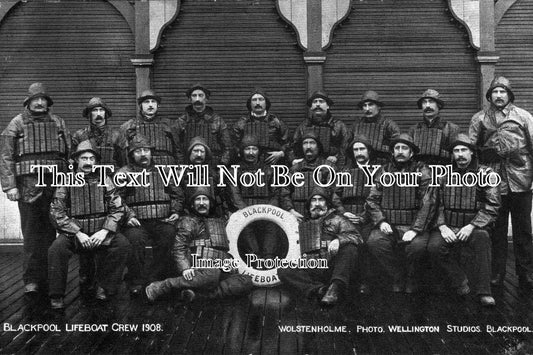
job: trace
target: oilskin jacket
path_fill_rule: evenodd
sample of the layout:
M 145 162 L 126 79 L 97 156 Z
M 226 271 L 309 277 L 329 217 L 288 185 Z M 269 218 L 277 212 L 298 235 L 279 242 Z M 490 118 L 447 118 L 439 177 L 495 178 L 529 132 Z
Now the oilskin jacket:
M 359 124 L 369 124 L 374 123 L 379 125 L 383 125 L 383 137 L 382 144 L 388 146 L 392 137 L 400 134 L 400 129 L 396 122 L 390 119 L 385 117 L 380 113 L 375 118 L 371 118 L 361 117 L 354 122 L 351 128 L 351 138 L 357 133 L 357 129 Z
M 279 206 L 279 188 L 275 187 L 272 187 L 273 183 L 273 171 L 271 167 L 263 163 L 259 162 L 255 164 L 251 164 L 244 161 L 240 161 L 237 175 L 240 177 L 244 172 L 256 173 L 260 169 L 264 174 L 262 182 L 266 185 L 264 187 L 260 187 L 254 184 L 253 189 L 265 189 L 268 195 L 268 197 L 263 198 L 261 203 L 268 204 L 275 206 Z M 238 182 L 237 187 L 230 184 L 231 198 L 231 204 L 233 209 L 236 210 L 242 209 L 248 207 L 248 206 L 242 193 L 243 186 Z
M 113 156 L 114 164 L 118 167 L 125 165 L 126 163 L 125 157 L 121 154 L 120 147 L 120 134 L 118 130 L 111 128 L 107 125 L 101 128 L 91 125 L 76 131 L 72 136 L 72 147 L 71 151 L 75 152 L 78 145 L 83 141 L 90 140 L 94 148 L 95 147 L 110 147 L 115 149 Z M 112 162 L 105 162 L 108 164 Z
M 279 150 L 284 152 L 286 157 L 289 155 L 289 131 L 287 127 L 275 114 L 267 113 L 265 116 L 259 117 L 249 114 L 249 115 L 240 117 L 233 126 L 233 135 L 235 144 L 239 145 L 244 135 L 245 127 L 249 122 L 260 121 L 268 123 L 268 133 L 270 142 L 275 142 L 275 144 L 279 146 Z
M 469 129 L 469 137 L 472 143 L 481 148 L 481 163 L 488 163 L 499 162 L 499 166 L 495 170 L 502 176 L 502 182 L 500 186 L 502 194 L 510 192 L 525 192 L 530 190 L 533 180 L 533 119 L 532 114 L 510 103 L 502 110 L 498 110 L 493 104 L 489 109 L 476 113 L 472 118 Z
M 331 241 L 338 238 L 340 246 L 342 246 L 350 244 L 359 245 L 363 243 L 361 236 L 356 226 L 343 216 L 338 214 L 334 209 L 329 209 L 325 216 L 320 217 L 322 225 L 322 233 L 321 240 Z

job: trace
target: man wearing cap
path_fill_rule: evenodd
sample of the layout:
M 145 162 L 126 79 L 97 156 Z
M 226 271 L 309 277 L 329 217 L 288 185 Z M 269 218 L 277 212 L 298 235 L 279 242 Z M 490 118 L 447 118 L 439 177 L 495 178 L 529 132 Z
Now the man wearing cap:
M 336 213 L 331 204 L 331 195 L 325 188 L 315 187 L 311 192 L 306 203 L 306 221 L 300 224 L 299 228 L 301 253 L 303 258 L 310 259 L 327 259 L 329 268 L 323 269 L 278 269 L 278 275 L 282 283 L 297 291 L 299 295 L 304 294 L 308 299 L 317 298 L 323 306 L 333 306 L 338 302 L 342 292 L 348 289 L 357 258 L 357 246 L 362 244 L 362 240 L 355 226 L 346 218 Z
M 147 239 L 152 239 L 153 261 L 149 271 L 149 278 L 155 280 L 166 276 L 167 268 L 170 263 L 170 249 L 175 233 L 174 225 L 183 211 L 183 207 L 180 203 L 183 199 L 183 190 L 171 183 L 165 187 L 161 176 L 155 167 L 152 158 L 153 147 L 146 137 L 137 133 L 130 142 L 128 148 L 128 158 L 129 164 L 120 169 L 116 174 L 128 174 L 128 182 L 132 182 L 133 174 L 146 172 L 148 186 L 132 187 L 120 187 L 118 191 L 129 210 L 126 217 L 127 225 L 123 232 L 132 245 L 132 252 L 127 263 L 130 286 L 130 292 L 134 295 L 140 294 L 141 286 L 145 280 L 145 248 Z
M 251 277 L 247 275 L 236 274 L 228 262 L 233 258 L 229 253 L 229 242 L 227 237 L 224 219 L 212 215 L 212 208 L 213 195 L 208 187 L 198 187 L 190 197 L 189 205 L 192 215 L 181 218 L 178 223 L 177 232 L 172 248 L 175 273 L 181 276 L 167 278 L 162 281 L 153 282 L 145 288 L 147 299 L 152 301 L 174 290 L 180 290 L 182 299 L 192 301 L 196 296 L 196 291 L 206 298 L 211 299 L 244 295 L 250 292 L 253 286 Z M 214 260 L 223 263 L 228 268 L 207 268 L 201 265 Z
M 495 301 L 491 294 L 491 244 L 489 232 L 498 215 L 498 210 L 501 204 L 499 186 L 483 186 L 479 183 L 473 186 L 449 186 L 444 177 L 440 183 L 439 198 L 439 205 L 436 224 L 437 228 L 431 230 L 428 248 L 428 252 L 436 270 L 442 270 L 450 279 L 451 285 L 459 295 L 467 295 L 470 291 L 467 277 L 456 261 L 450 254 L 452 249 L 468 247 L 472 254 L 474 273 L 473 278 L 476 293 L 482 305 L 487 306 L 495 305 Z M 467 173 L 473 173 L 477 175 L 480 170 L 485 170 L 486 175 L 493 171 L 489 168 L 478 164 L 476 156 L 476 147 L 470 143 L 469 136 L 460 133 L 451 144 L 449 148 L 452 154 L 453 170 L 463 176 Z
M 526 289 L 533 289 L 533 252 L 531 228 L 531 220 L 532 196 L 531 187 L 533 179 L 533 119 L 530 113 L 514 105 L 514 95 L 509 80 L 501 76 L 493 79 L 485 97 L 490 103 L 490 107 L 475 114 L 470 122 L 469 135 L 471 142 L 480 148 L 481 162 L 489 165 L 500 174 L 502 181 L 500 185 L 502 202 L 492 238 L 493 262 L 493 284 L 501 286 L 505 277 L 507 248 L 508 217 L 511 213 L 513 242 L 516 267 L 520 287 Z
M 213 155 L 212 165 L 215 166 L 219 164 L 227 165 L 230 161 L 231 149 L 232 144 L 231 139 L 230 132 L 224 120 L 211 107 L 207 105 L 211 92 L 201 84 L 197 83 L 190 87 L 186 92 L 186 96 L 190 100 L 190 104 L 185 108 L 185 112 L 178 116 L 178 120 L 177 125 L 181 142 L 184 146 L 182 150 L 186 149 L 186 144 L 194 137 L 198 136 L 202 137 L 206 140 L 212 151 Z
M 362 111 L 363 115 L 353 125 L 351 131 L 351 135 L 361 134 L 366 136 L 374 150 L 375 159 L 382 163 L 386 163 L 390 157 L 388 148 L 391 138 L 400 134 L 400 127 L 392 120 L 383 116 L 381 110 L 384 105 L 377 92 L 370 90 L 363 93 L 361 99 L 357 105 Z
M 99 159 L 99 155 L 88 139 L 79 143 L 71 158 L 75 161 L 76 172 L 82 173 L 85 181 L 84 186 L 58 187 L 55 191 L 50 210 L 50 217 L 59 234 L 48 250 L 48 264 L 49 292 L 52 309 L 63 309 L 68 271 L 68 262 L 73 253 L 86 254 L 93 254 L 96 258 L 95 277 L 97 285 L 96 290 L 96 298 L 100 300 L 106 300 L 108 296 L 115 294 L 119 288 L 127 257 L 131 247 L 126 238 L 121 234 L 117 232 L 125 212 L 125 208 L 110 178 L 106 177 L 105 186 L 99 186 L 99 174 L 92 169 Z
M 259 139 L 255 136 L 247 134 L 242 138 L 240 148 L 240 159 L 237 163 L 239 167 L 237 175 L 239 177 L 237 186 L 230 185 L 231 193 L 231 204 L 235 210 L 242 209 L 255 204 L 267 204 L 275 206 L 279 206 L 279 188 L 272 187 L 273 183 L 273 171 L 271 167 L 262 160 L 261 149 Z M 280 246 L 280 241 L 277 233 L 278 229 L 276 225 L 268 221 L 258 221 L 253 224 L 251 224 L 244 228 L 242 232 L 244 244 L 247 253 L 253 253 L 263 258 L 273 258 L 277 253 Z M 240 183 L 242 174 L 249 173 L 253 174 L 257 171 L 263 172 L 262 187 L 258 182 L 250 186 L 245 186 Z
M 294 186 L 297 184 L 290 184 L 280 188 L 280 207 L 288 211 L 296 217 L 299 221 L 303 220 L 305 209 L 304 205 L 308 198 L 311 191 L 317 184 L 313 176 L 315 170 L 322 165 L 329 165 L 333 170 L 334 164 L 323 156 L 323 147 L 317 134 L 311 130 L 307 130 L 300 138 L 299 142 L 295 143 L 295 147 L 301 150 L 304 154 L 303 160 L 293 165 L 289 171 L 289 176 L 298 173 L 303 175 L 301 186 Z M 319 180 L 325 185 L 330 178 L 330 172 L 327 168 L 322 167 L 317 175 Z M 344 213 L 345 211 L 337 194 L 332 192 L 333 205 L 339 212 Z M 332 184 L 329 190 L 333 191 L 336 184 Z
M 131 119 L 121 125 L 119 129 L 120 133 L 120 142 L 124 156 L 128 156 L 128 146 L 130 142 L 136 134 L 141 134 L 149 138 L 154 145 L 153 152 L 153 159 L 155 164 L 165 165 L 174 164 L 183 161 L 183 159 L 176 122 L 160 116 L 158 112 L 161 102 L 161 97 L 156 94 L 153 90 L 149 89 L 142 92 L 137 100 L 139 107 L 139 117 Z
M 0 180 L 3 190 L 10 201 L 17 201 L 21 218 L 21 229 L 24 240 L 24 268 L 23 279 L 25 286 L 25 292 L 29 295 L 35 295 L 39 290 L 46 295 L 47 277 L 47 249 L 56 238 L 56 232 L 49 219 L 49 210 L 54 188 L 50 187 L 52 176 L 46 170 L 45 179 L 46 187 L 37 187 L 37 172 L 31 170 L 31 165 L 50 165 L 57 166 L 58 171 L 66 172 L 66 160 L 70 144 L 70 135 L 62 118 L 51 113 L 50 109 L 53 102 L 42 83 L 34 83 L 29 86 L 28 95 L 23 103 L 24 111 L 11 120 L 0 136 Z
M 410 128 L 409 133 L 414 139 L 415 144 L 420 148 L 419 155 L 415 158 L 428 164 L 448 164 L 450 160 L 450 156 L 448 151 L 448 147 L 451 141 L 459 132 L 459 128 L 456 124 L 443 120 L 440 116 L 440 112 L 444 106 L 444 103 L 437 91 L 432 89 L 427 89 L 417 101 L 418 108 L 422 110 L 423 120 Z
M 233 125 L 233 131 L 235 146 L 239 147 L 243 136 L 248 134 L 253 135 L 258 138 L 263 161 L 268 165 L 284 163 L 288 157 L 289 151 L 289 131 L 285 124 L 274 114 L 269 111 L 271 103 L 269 98 L 261 88 L 256 88 L 247 99 L 248 115 L 240 117 L 237 122 Z
M 344 165 L 344 150 L 349 138 L 349 133 L 344 123 L 340 120 L 333 117 L 329 107 L 333 105 L 333 101 L 323 90 L 317 90 L 309 98 L 307 102 L 309 109 L 309 117 L 297 127 L 293 137 L 293 141 L 295 145 L 295 154 L 296 158 L 301 158 L 305 155 L 302 151 L 298 143 L 302 141 L 302 138 L 306 132 L 311 131 L 317 135 L 322 143 L 324 156 L 333 164 Z
M 405 292 L 410 293 L 417 292 L 417 273 L 420 261 L 425 256 L 429 237 L 428 228 L 435 214 L 436 203 L 435 189 L 429 188 L 431 179 L 430 172 L 425 164 L 411 159 L 418 152 L 418 148 L 415 144 L 412 137 L 407 134 L 401 134 L 391 141 L 390 147 L 393 159 L 387 164 L 383 166 L 375 173 L 370 193 L 367 199 L 367 205 L 374 228 L 370 234 L 367 244 L 370 251 L 376 258 L 393 282 L 392 292 L 402 292 L 405 285 Z M 415 179 L 405 186 L 397 180 L 391 186 L 387 186 L 379 179 L 386 173 L 396 174 L 409 173 Z M 401 259 L 397 249 L 401 243 L 408 243 L 405 247 L 405 252 L 407 265 L 407 282 L 405 282 L 405 271 L 401 265 Z

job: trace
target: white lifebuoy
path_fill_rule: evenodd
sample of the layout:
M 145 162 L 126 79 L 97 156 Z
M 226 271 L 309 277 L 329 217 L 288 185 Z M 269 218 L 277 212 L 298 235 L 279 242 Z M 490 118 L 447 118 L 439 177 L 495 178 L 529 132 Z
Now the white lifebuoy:
M 298 227 L 298 220 L 290 213 L 280 208 L 270 205 L 253 205 L 240 210 L 232 214 L 227 224 L 226 229 L 229 242 L 230 252 L 234 258 L 238 260 L 239 267 L 238 268 L 239 273 L 251 276 L 255 286 L 274 286 L 280 283 L 277 273 L 277 268 L 266 270 L 259 270 L 247 265 L 246 261 L 241 258 L 238 248 L 238 238 L 243 229 L 249 224 L 255 221 L 261 220 L 273 222 L 282 228 L 288 239 L 288 250 L 285 259 L 300 259 L 300 251 Z

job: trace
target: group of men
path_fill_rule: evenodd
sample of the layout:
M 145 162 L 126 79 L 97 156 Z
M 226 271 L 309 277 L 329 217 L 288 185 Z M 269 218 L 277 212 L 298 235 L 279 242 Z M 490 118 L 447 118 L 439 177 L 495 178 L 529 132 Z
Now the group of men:
M 430 275 L 447 275 L 446 281 L 460 295 L 467 295 L 472 285 L 483 306 L 495 305 L 490 286 L 501 286 L 505 276 L 508 216 L 511 212 L 517 272 L 520 288 L 532 289 L 531 184 L 533 177 L 533 121 L 531 115 L 513 104 L 514 96 L 508 79 L 496 77 L 485 95 L 491 106 L 473 116 L 468 135 L 460 133 L 457 125 L 440 118 L 444 103 L 437 91 L 428 88 L 417 101 L 423 119 L 404 134 L 396 123 L 382 114 L 383 103 L 375 91 L 365 91 L 358 105 L 363 115 L 349 128 L 329 110 L 334 101 L 321 89 L 308 98 L 309 115 L 290 136 L 286 123 L 270 111 L 271 101 L 262 89 L 253 90 L 247 101 L 248 114 L 238 119 L 231 128 L 207 103 L 212 92 L 198 83 L 185 92 L 191 104 L 178 117 L 160 117 L 161 98 L 152 90 L 146 90 L 138 97 L 139 115 L 113 130 L 108 124 L 113 112 L 101 98 L 92 98 L 82 113 L 90 124 L 71 135 L 63 120 L 49 111 L 53 102 L 42 83 L 31 84 L 22 114 L 17 115 L 1 133 L 0 180 L 9 200 L 18 201 L 24 245 L 24 282 L 27 295 L 48 294 L 52 308 L 63 309 L 69 258 L 75 253 L 80 253 L 80 282 L 84 291 L 102 301 L 115 294 L 124 274 L 132 295 L 144 294 L 151 302 L 176 289 L 185 300 L 247 294 L 253 286 L 250 277 L 229 270 L 194 268 L 194 259 L 231 259 L 225 224 L 230 213 L 254 204 L 271 204 L 291 212 L 298 220 L 302 258 L 326 258 L 329 269 L 278 269 L 279 280 L 326 306 L 334 306 L 356 278 L 362 293 L 370 292 L 369 277 L 381 272 L 390 278 L 392 292 L 417 292 L 421 279 Z M 240 247 L 265 258 L 284 257 L 280 232 L 268 222 L 244 228 Z M 450 186 L 444 179 L 431 187 L 429 165 L 452 164 L 452 170 L 460 175 L 496 171 L 502 178 L 501 185 Z M 218 187 L 217 169 L 201 169 L 218 165 L 238 164 L 238 175 L 259 170 L 266 172 L 266 185 Z M 86 183 L 82 186 L 51 186 L 52 174 L 45 174 L 45 186 L 39 186 L 33 165 L 51 165 L 66 173 L 69 162 Z M 273 188 L 271 181 L 273 164 L 290 166 L 289 174 L 303 175 L 304 185 Z M 184 164 L 187 170 L 206 173 L 186 175 L 181 185 L 165 184 L 156 165 Z M 469 281 L 452 252 L 465 246 L 471 251 L 475 272 Z M 331 180 L 332 171 L 349 173 L 351 184 L 325 187 L 317 182 Z M 380 178 L 405 174 L 415 177 L 411 184 L 388 183 Z M 96 164 L 110 164 L 104 184 L 97 184 L 101 177 L 92 167 Z M 113 183 L 135 179 L 136 174 L 146 176 L 146 187 Z M 365 171 L 373 171 L 373 165 L 382 165 L 373 173 L 375 184 L 367 187 Z M 152 265 L 145 266 L 147 240 L 152 240 Z

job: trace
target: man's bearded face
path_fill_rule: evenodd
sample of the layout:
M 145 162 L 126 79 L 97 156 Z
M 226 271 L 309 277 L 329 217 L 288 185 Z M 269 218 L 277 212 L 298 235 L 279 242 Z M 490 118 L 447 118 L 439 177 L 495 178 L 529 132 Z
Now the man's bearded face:
M 142 147 L 134 150 L 132 154 L 135 164 L 139 166 L 146 167 L 150 166 L 152 157 L 151 150 L 150 148 Z
M 310 110 L 311 112 L 311 116 L 315 121 L 319 121 L 326 117 L 329 107 L 325 99 L 318 97 L 313 100 L 311 104 Z
M 206 95 L 204 91 L 200 89 L 197 89 L 192 92 L 190 97 L 190 101 L 194 110 L 195 111 L 199 113 L 203 112 L 205 110 L 207 103 L 207 99 Z
M 316 195 L 311 198 L 310 205 L 310 214 L 312 219 L 315 219 L 325 215 L 326 214 L 328 209 L 326 200 L 323 196 L 319 195 Z

